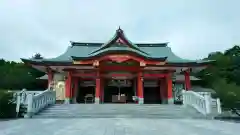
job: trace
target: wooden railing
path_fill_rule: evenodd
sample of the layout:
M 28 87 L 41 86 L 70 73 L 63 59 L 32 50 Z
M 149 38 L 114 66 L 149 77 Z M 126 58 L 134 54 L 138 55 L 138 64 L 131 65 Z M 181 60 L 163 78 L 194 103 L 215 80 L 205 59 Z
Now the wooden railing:
M 56 92 L 51 90 L 46 90 L 41 93 L 34 95 L 32 94 L 28 94 L 27 97 L 27 114 L 23 117 L 27 118 L 31 118 L 32 116 L 40 111 L 46 107 L 52 104 L 55 104 L 56 100 Z

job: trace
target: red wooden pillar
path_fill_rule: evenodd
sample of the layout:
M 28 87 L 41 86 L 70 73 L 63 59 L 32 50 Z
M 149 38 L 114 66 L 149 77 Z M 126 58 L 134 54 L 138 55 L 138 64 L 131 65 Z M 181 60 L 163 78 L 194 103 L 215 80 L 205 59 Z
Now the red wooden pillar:
M 65 82 L 65 103 L 68 104 L 70 103 L 71 93 L 71 87 L 72 77 L 71 72 L 67 72 L 67 76 Z
M 101 82 L 100 77 L 98 72 L 97 75 L 96 81 L 95 94 L 95 104 L 99 104 L 100 102 L 100 94 L 101 86 Z
M 137 76 L 137 90 L 138 100 L 138 104 L 143 104 L 144 103 L 144 99 L 143 90 L 144 89 L 143 85 L 143 81 L 142 72 L 139 72 Z
M 101 84 L 101 90 L 100 88 L 101 93 L 100 97 L 101 99 L 102 104 L 104 101 L 104 81 L 102 77 L 100 82 Z
M 173 90 L 172 83 L 172 78 L 171 73 L 168 73 L 166 77 L 167 91 L 167 102 L 169 103 L 173 103 L 173 95 L 172 88 Z
M 76 98 L 77 98 L 78 90 L 78 78 L 76 76 L 74 79 L 74 83 L 73 96 L 73 102 L 76 103 L 77 103 Z
M 50 70 L 47 72 L 48 78 L 48 88 L 53 80 L 53 74 L 52 70 Z
M 166 85 L 165 81 L 166 83 L 166 78 L 165 77 L 161 79 L 160 82 L 160 90 L 161 102 L 162 104 L 166 103 L 167 95 L 166 97 L 167 93 L 166 95 L 167 91 L 166 93 L 167 90 L 166 89 Z
M 189 71 L 185 71 L 184 73 L 185 79 L 185 88 L 186 90 L 190 90 L 191 88 L 190 76 L 190 72 Z

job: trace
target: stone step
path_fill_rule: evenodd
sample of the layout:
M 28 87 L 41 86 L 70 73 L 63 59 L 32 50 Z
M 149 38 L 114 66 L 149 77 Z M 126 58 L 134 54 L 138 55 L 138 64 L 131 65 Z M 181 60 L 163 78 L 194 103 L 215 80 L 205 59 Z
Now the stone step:
M 162 109 L 158 108 L 154 109 L 154 108 L 149 109 L 137 108 L 126 108 L 114 109 L 110 108 L 106 109 L 95 108 L 97 109 L 91 108 L 92 109 L 87 108 L 75 109 L 61 108 L 63 109 L 54 109 L 50 108 L 43 111 L 48 112 L 53 112 L 57 111 L 62 112 L 127 112 L 125 111 L 133 112 L 137 112 L 135 111 L 142 112 L 163 112 L 167 111 L 168 112 L 170 110 L 173 112 L 180 111 L 186 111 L 186 109 L 169 109 L 170 108 Z
M 126 111 L 118 112 L 106 112 L 108 111 L 104 112 L 86 112 L 88 111 L 82 112 L 70 112 L 72 111 L 67 112 L 63 111 L 65 112 L 59 111 L 45 111 L 40 114 L 185 114 L 190 113 L 192 112 L 182 111 L 172 111 L 156 112 L 158 111 L 150 112 L 146 112 L 148 111 L 144 112 L 134 111 L 130 112 Z
M 61 106 L 52 106 L 51 109 L 92 109 L 90 108 L 95 109 L 100 109 L 98 108 L 107 109 L 105 108 L 110 109 L 116 109 L 114 108 L 119 109 L 123 108 L 126 109 L 128 108 L 133 109 L 153 109 L 151 108 L 158 109 L 156 108 L 163 109 L 182 109 L 183 107 L 184 106 L 180 106 L 176 105 L 175 107 L 173 106 L 137 106 L 139 105 L 131 106 L 124 106 L 120 105 L 119 107 L 119 105 L 113 106 L 95 105 L 97 106 L 91 105 L 85 105 L 71 106 L 63 105 Z
M 51 106 L 47 108 L 49 109 L 49 108 L 58 110 L 56 109 L 181 109 L 185 108 L 184 106 L 178 107 L 149 107 L 141 106 L 143 107 L 137 106 L 128 107 L 118 106 L 114 107 L 110 106 L 105 106 L 107 107 L 103 106 L 88 106 L 90 107 L 84 106 L 68 107 L 64 106 L 60 107 Z
M 55 104 L 54 106 L 56 107 L 61 106 L 59 107 L 65 106 L 69 107 L 84 106 L 88 107 L 91 106 L 102 106 L 106 107 L 105 106 L 109 107 L 111 106 L 116 107 L 114 106 L 122 107 L 120 106 L 125 107 L 133 107 L 131 106 L 136 107 L 168 107 L 183 106 L 181 105 L 176 105 L 160 104 Z
M 45 110 L 42 112 L 56 112 L 69 113 L 67 112 L 76 113 L 118 113 L 116 112 L 123 113 L 132 113 L 130 112 L 135 113 L 137 112 L 142 113 L 156 113 L 154 112 L 162 113 L 166 113 L 164 112 L 169 113 L 184 112 L 194 112 L 196 111 L 191 109 L 181 110 L 170 110 L 172 111 L 168 110 L 139 110 L 135 109 L 137 110 L 73 110 L 75 111 L 69 110 Z
M 120 117 L 129 118 L 127 117 L 136 118 L 204 118 L 204 116 L 196 111 L 195 109 L 187 108 L 183 106 L 177 105 L 149 105 L 143 104 L 145 105 L 131 104 L 97 104 L 99 105 L 93 104 L 73 104 L 65 105 L 67 104 L 63 104 L 59 105 L 56 105 L 50 106 L 46 109 L 32 117 L 37 118 L 115 118 Z
M 162 114 L 158 115 L 160 114 L 154 114 L 156 115 L 152 114 L 136 115 L 137 114 L 131 115 L 115 114 L 109 115 L 111 114 L 93 114 L 95 115 L 91 114 L 92 115 L 86 114 L 77 115 L 75 114 L 71 115 L 63 114 L 65 115 L 54 114 L 48 115 L 50 114 L 46 115 L 42 114 L 40 115 L 36 115 L 32 117 L 35 118 L 173 118 L 171 119 L 176 118 L 205 118 L 202 116 L 197 115 L 195 116 L 190 116 L 176 115 Z

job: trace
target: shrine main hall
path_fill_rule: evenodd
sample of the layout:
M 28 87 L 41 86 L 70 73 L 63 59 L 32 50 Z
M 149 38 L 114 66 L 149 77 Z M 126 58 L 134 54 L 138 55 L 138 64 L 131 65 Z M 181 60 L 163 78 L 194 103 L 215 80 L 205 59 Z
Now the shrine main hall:
M 22 59 L 23 62 L 41 71 L 45 72 L 48 76 L 48 87 L 52 87 L 56 92 L 57 100 L 62 101 L 67 104 L 72 103 L 92 103 L 99 104 L 110 103 L 155 104 L 173 103 L 181 93 L 181 89 L 191 90 L 190 72 L 198 71 L 206 67 L 211 62 L 200 60 L 196 61 L 192 60 L 183 59 L 175 55 L 171 50 L 167 43 L 133 43 L 126 37 L 123 30 L 119 28 L 111 39 L 104 43 L 95 43 L 89 42 L 85 43 L 81 42 L 70 42 L 71 44 L 63 54 L 55 58 L 41 59 Z M 184 79 L 183 81 L 176 80 L 176 75 L 182 75 Z M 177 86 L 179 91 L 173 89 Z

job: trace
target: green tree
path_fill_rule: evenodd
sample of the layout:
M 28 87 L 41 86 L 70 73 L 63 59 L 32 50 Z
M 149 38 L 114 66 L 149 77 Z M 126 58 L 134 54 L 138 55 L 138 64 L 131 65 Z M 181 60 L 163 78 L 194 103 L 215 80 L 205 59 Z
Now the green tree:
M 1 78 L 0 85 L 0 89 L 7 89 L 18 90 L 23 88 L 34 89 L 38 89 L 39 86 L 41 86 L 41 84 L 40 80 L 35 79 L 37 78 L 44 75 L 44 73 L 37 70 L 20 62 L 20 63 L 15 62 L 11 61 L 6 61 L 2 59 L 0 61 L 0 74 Z
M 239 80 L 240 72 L 240 47 L 238 46 L 234 46 L 223 53 L 221 52 L 215 52 L 208 55 L 207 60 L 214 60 L 215 62 L 207 68 L 197 74 L 204 81 L 203 85 L 207 87 L 211 87 L 216 91 L 218 98 L 219 96 L 223 103 L 224 107 L 228 108 L 232 108 L 237 107 L 236 103 L 240 100 L 240 78 Z

